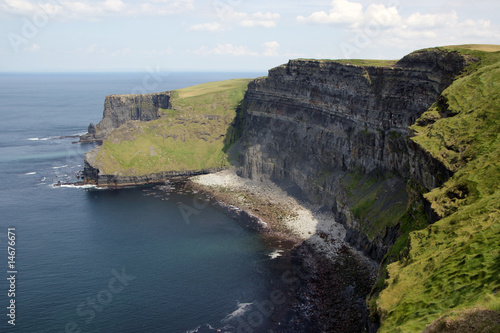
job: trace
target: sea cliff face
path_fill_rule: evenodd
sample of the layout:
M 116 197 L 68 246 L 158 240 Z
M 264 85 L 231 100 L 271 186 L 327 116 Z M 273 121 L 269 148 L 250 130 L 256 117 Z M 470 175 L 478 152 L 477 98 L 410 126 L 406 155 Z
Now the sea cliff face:
M 129 121 L 133 120 L 146 121 L 154 120 L 160 118 L 160 109 L 171 109 L 170 96 L 170 92 L 146 94 L 112 95 L 106 96 L 104 106 L 103 118 L 97 125 L 89 124 L 88 133 L 80 137 L 80 142 L 98 141 L 102 141 L 112 129 L 115 129 Z
M 398 197 L 400 211 L 404 211 L 411 197 L 405 189 L 409 178 L 414 179 L 416 184 L 429 190 L 439 185 L 452 175 L 451 171 L 408 139 L 411 134 L 408 129 L 438 98 L 441 93 L 470 60 L 456 52 L 433 50 L 411 53 L 390 67 L 367 67 L 320 60 L 292 60 L 269 71 L 269 76 L 250 82 L 244 101 L 244 122 L 240 158 L 240 175 L 254 179 L 271 179 L 293 194 L 335 212 L 338 218 L 348 229 L 348 239 L 372 258 L 380 260 L 398 236 L 398 215 L 374 227 L 373 220 L 391 213 Z M 369 192 L 373 197 L 369 204 L 364 203 Z M 364 188 L 368 182 L 372 188 Z
M 103 119 L 95 128 L 89 125 L 89 133 L 83 137 L 81 141 L 99 141 L 102 145 L 85 154 L 84 182 L 100 186 L 115 187 L 156 183 L 162 182 L 174 177 L 186 177 L 219 171 L 228 166 L 225 148 L 225 137 L 231 133 L 231 126 L 238 104 L 243 98 L 249 79 L 237 79 L 208 83 L 162 93 L 142 95 L 114 95 L 106 97 Z

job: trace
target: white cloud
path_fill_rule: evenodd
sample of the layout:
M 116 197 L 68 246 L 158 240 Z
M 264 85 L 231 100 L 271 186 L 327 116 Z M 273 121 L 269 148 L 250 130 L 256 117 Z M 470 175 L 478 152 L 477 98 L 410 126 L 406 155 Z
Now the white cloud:
M 303 23 L 335 24 L 341 24 L 348 23 L 353 24 L 358 22 L 362 20 L 363 16 L 363 8 L 362 4 L 358 3 L 350 2 L 347 0 L 333 0 L 331 3 L 332 8 L 330 10 L 328 14 L 324 11 L 314 12 L 309 17 L 299 16 L 297 17 L 297 21 Z
M 220 32 L 226 30 L 227 28 L 225 25 L 218 22 L 209 22 L 211 23 L 198 24 L 190 26 L 187 30 L 190 31 L 203 31 L 216 32 Z
M 251 15 L 243 13 L 238 13 L 240 17 L 243 16 L 246 18 L 240 21 L 240 25 L 246 27 L 254 27 L 258 26 L 262 27 L 271 28 L 276 26 L 277 22 L 280 18 L 280 14 L 276 13 L 267 13 L 257 12 Z
M 375 24 L 384 27 L 396 26 L 401 24 L 402 20 L 401 16 L 400 16 L 396 7 L 385 7 L 384 5 L 376 4 L 371 4 L 366 10 L 364 14 L 363 21 L 364 24 Z
M 194 51 L 195 54 L 202 55 L 221 55 L 244 56 L 254 56 L 258 55 L 258 53 L 250 50 L 247 46 L 236 46 L 229 43 L 224 44 L 219 44 L 214 48 L 210 49 L 204 46 L 200 47 L 198 50 Z
M 100 47 L 96 42 L 87 46 L 88 47 L 78 48 L 71 52 L 75 54 L 97 55 L 101 56 L 114 57 L 126 57 L 130 56 L 135 57 L 147 57 L 164 56 L 173 54 L 173 50 L 169 47 L 165 49 L 138 49 L 132 48 L 108 49 L 104 47 Z
M 104 8 L 109 10 L 112 11 L 120 12 L 121 11 L 125 8 L 125 4 L 120 0 L 106 0 L 103 5 Z
M 252 14 L 243 12 L 237 12 L 233 10 L 228 10 L 225 14 L 223 18 L 225 22 L 231 23 L 235 23 L 241 26 L 246 27 L 262 27 L 271 28 L 276 26 L 281 17 L 280 13 L 274 13 L 268 12 L 264 13 L 260 12 L 261 11 Z
M 455 11 L 449 13 L 433 14 L 422 14 L 418 12 L 411 15 L 407 18 L 406 23 L 408 27 L 415 28 L 423 28 L 428 29 L 428 28 L 449 26 L 458 23 L 458 17 Z
M 252 14 L 243 12 L 238 12 L 231 9 L 226 9 L 221 22 L 213 22 L 191 25 L 186 31 L 199 31 L 218 32 L 230 30 L 232 26 L 237 25 L 248 28 L 258 27 L 271 28 L 276 27 L 277 23 L 281 16 L 279 13 L 265 12 L 267 13 L 257 12 Z
M 330 25 L 346 25 L 351 28 L 368 25 L 376 25 L 379 27 L 387 27 L 394 26 L 401 23 L 401 18 L 396 7 L 387 7 L 381 4 L 370 4 L 364 12 L 362 3 L 351 2 L 347 0 L 333 0 L 331 4 L 331 8 L 328 14 L 324 11 L 315 12 L 307 17 L 301 16 L 297 16 L 296 20 L 300 23 L 327 24 Z
M 310 23 L 322 25 L 333 25 L 343 27 L 347 35 L 344 41 L 339 42 L 339 47 L 345 58 L 362 54 L 362 49 L 377 47 L 387 47 L 406 48 L 411 44 L 414 48 L 436 45 L 458 44 L 471 43 L 489 43 L 500 39 L 500 33 L 498 27 L 493 28 L 489 20 L 473 20 L 469 19 L 461 21 L 455 10 L 438 13 L 429 13 L 415 12 L 402 16 L 396 7 L 387 7 L 382 4 L 370 4 L 365 10 L 360 2 L 346 0 L 332 0 L 329 12 L 321 11 L 314 12 L 308 16 L 297 16 L 296 21 L 300 23 Z
M 150 0 L 139 2 L 125 2 L 122 0 L 103 0 L 91 1 L 83 0 L 79 1 L 49 0 L 36 1 L 30 0 L 3 0 L 0 4 L 0 10 L 6 13 L 10 13 L 30 16 L 36 13 L 44 12 L 50 15 L 65 19 L 69 18 L 74 19 L 92 19 L 104 17 L 110 15 L 125 16 L 130 17 L 144 15 L 169 15 L 182 12 L 190 11 L 194 9 L 193 0 Z
M 280 45 L 277 41 L 272 41 L 270 42 L 266 42 L 263 44 L 265 48 L 263 55 L 266 56 L 279 56 L 278 49 L 279 51 Z
M 6 0 L 2 3 L 1 7 L 5 10 L 7 11 L 11 11 L 17 13 L 22 13 L 31 12 L 36 9 L 35 8 L 36 6 L 29 1 L 23 0 Z
M 193 52 L 194 54 L 201 55 L 219 55 L 242 56 L 258 56 L 273 57 L 280 56 L 279 52 L 280 44 L 276 41 L 262 43 L 263 49 L 260 53 L 253 50 L 246 46 L 237 46 L 230 43 L 222 44 L 217 44 L 217 47 L 210 48 L 203 46 Z

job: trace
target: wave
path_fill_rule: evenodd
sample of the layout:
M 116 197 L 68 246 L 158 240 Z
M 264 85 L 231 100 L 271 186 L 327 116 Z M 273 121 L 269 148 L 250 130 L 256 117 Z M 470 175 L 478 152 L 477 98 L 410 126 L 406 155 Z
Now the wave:
M 267 254 L 270 258 L 271 259 L 275 259 L 282 256 L 284 251 L 279 249 L 277 250 L 276 250 L 268 254 Z
M 38 173 L 36 172 L 29 172 L 27 173 L 23 174 L 25 175 L 34 175 Z
M 198 333 L 215 332 L 220 332 L 224 331 L 221 329 L 217 329 L 210 325 L 210 324 L 206 324 L 204 325 L 200 325 L 195 328 L 195 329 L 188 330 L 184 333 Z
M 250 311 L 253 303 L 242 303 L 238 302 L 237 306 L 238 308 L 234 311 L 225 317 L 222 321 L 222 323 L 226 323 L 230 322 L 239 317 L 245 315 L 246 312 Z
M 42 137 L 40 138 L 36 137 L 28 138 L 25 140 L 34 141 L 41 141 L 54 140 L 58 140 L 70 138 L 79 138 L 80 136 L 80 134 L 76 134 L 72 135 L 64 135 L 56 136 Z
M 67 165 L 64 165 L 60 166 L 52 167 L 52 169 L 59 169 L 64 168 L 69 166 Z
M 67 188 L 86 189 L 101 189 L 95 185 L 87 184 L 68 184 L 70 183 L 61 184 L 55 183 L 50 185 L 53 188 Z
M 61 137 L 52 136 L 51 137 L 33 138 L 29 138 L 26 140 L 33 141 L 43 141 L 52 140 L 60 138 Z

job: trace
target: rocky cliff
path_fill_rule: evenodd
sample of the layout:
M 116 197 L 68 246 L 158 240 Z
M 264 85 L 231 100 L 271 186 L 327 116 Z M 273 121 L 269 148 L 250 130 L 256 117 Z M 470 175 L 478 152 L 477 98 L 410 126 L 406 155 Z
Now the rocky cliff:
M 450 177 L 452 173 L 438 161 L 410 141 L 408 127 L 437 100 L 442 92 L 471 59 L 458 53 L 434 49 L 410 54 L 390 67 L 359 66 L 323 60 L 294 60 L 270 70 L 268 77 L 258 79 L 250 83 L 244 100 L 243 134 L 241 140 L 240 175 L 254 179 L 271 179 L 295 195 L 334 211 L 348 229 L 348 239 L 372 258 L 380 260 L 398 236 L 398 222 L 412 197 L 406 181 L 411 177 L 421 187 L 432 189 Z
M 137 95 L 114 95 L 106 97 L 103 119 L 95 128 L 89 125 L 89 132 L 80 141 L 99 141 L 102 145 L 85 154 L 84 182 L 92 184 L 115 187 L 163 182 L 172 177 L 181 176 L 185 177 L 222 170 L 228 165 L 225 144 L 225 135 L 231 135 L 231 126 L 238 104 L 243 98 L 249 79 L 237 79 L 217 82 L 213 82 L 157 94 Z
M 129 121 L 134 120 L 147 121 L 154 120 L 159 118 L 161 109 L 171 109 L 170 96 L 170 92 L 146 94 L 112 95 L 105 97 L 103 117 L 101 121 L 95 126 L 91 123 L 88 128 L 88 133 L 80 137 L 80 142 L 98 141 L 102 141 L 112 129 L 115 129 Z

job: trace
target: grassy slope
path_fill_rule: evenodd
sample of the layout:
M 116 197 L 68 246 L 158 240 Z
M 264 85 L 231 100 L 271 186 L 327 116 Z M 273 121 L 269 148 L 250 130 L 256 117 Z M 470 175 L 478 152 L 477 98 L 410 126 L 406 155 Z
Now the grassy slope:
M 336 62 L 342 64 L 361 66 L 385 67 L 391 66 L 395 64 L 398 60 L 390 60 L 368 59 L 339 59 L 335 60 L 327 59 L 310 59 L 300 58 L 299 60 L 313 61 L 328 62 Z
M 440 188 L 435 189 L 426 195 L 442 219 L 433 225 L 410 234 L 409 251 L 405 258 L 388 266 L 389 278 L 377 301 L 378 310 L 382 320 L 381 332 L 419 332 L 434 320 L 443 315 L 460 318 L 464 310 L 475 306 L 500 311 L 500 248 L 500 139 L 500 52 L 489 53 L 471 50 L 473 46 L 462 49 L 454 46 L 450 48 L 479 57 L 481 61 L 469 67 L 467 72 L 443 92 L 441 102 L 431 107 L 413 127 L 416 132 L 414 140 L 457 173 Z
M 96 160 L 99 169 L 106 174 L 117 174 L 125 176 L 140 175 L 169 171 L 196 170 L 222 167 L 227 164 L 227 157 L 223 150 L 224 145 L 223 140 L 229 125 L 235 116 L 235 110 L 238 104 L 243 98 L 249 79 L 237 79 L 203 84 L 173 91 L 171 101 L 174 109 L 161 110 L 161 118 L 157 120 L 148 122 L 130 122 L 113 131 L 104 142 Z

